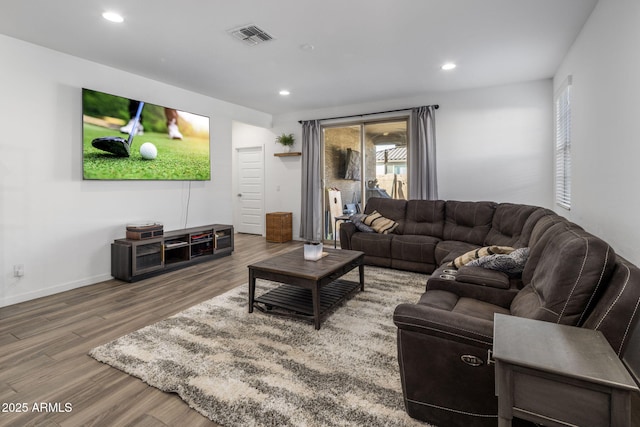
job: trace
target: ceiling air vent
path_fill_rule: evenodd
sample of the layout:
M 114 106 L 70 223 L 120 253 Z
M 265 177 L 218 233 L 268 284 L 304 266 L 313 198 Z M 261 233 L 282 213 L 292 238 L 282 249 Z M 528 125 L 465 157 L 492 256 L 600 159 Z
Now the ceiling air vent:
M 248 25 L 239 28 L 233 29 L 228 31 L 233 37 L 241 41 L 250 46 L 254 46 L 256 45 L 273 39 L 273 37 L 265 31 L 258 27 L 254 25 Z

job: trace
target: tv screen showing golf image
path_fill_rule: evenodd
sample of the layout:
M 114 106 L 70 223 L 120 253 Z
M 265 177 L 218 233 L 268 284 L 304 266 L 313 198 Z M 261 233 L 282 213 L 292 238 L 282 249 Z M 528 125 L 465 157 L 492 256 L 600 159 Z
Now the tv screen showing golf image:
M 83 178 L 87 180 L 186 180 L 191 181 L 210 180 L 210 142 L 208 117 L 84 88 L 82 92 L 83 128 Z

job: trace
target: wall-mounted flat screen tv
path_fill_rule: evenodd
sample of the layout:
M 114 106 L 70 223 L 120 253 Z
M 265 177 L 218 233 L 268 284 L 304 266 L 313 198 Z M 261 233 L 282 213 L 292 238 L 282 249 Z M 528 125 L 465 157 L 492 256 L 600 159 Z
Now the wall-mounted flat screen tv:
M 210 161 L 210 121 L 208 117 L 93 90 L 82 88 L 83 129 L 83 178 L 87 180 L 187 180 L 191 181 L 211 179 Z

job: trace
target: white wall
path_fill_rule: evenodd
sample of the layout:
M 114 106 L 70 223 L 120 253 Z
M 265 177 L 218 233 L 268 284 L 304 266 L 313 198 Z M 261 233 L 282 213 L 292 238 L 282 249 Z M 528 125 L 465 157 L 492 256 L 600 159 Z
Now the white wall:
M 468 200 L 487 200 L 528 204 L 547 207 L 551 207 L 552 165 L 552 92 L 550 80 L 534 82 L 443 94 L 438 97 L 441 108 L 436 113 L 437 146 L 439 195 L 441 199 Z
M 275 136 L 283 132 L 296 134 L 295 150 L 300 151 L 301 127 L 297 120 L 365 113 L 437 103 L 438 173 L 441 199 L 513 201 L 551 207 L 552 196 L 551 169 L 552 163 L 551 84 L 550 80 L 447 93 L 434 93 L 412 98 L 295 113 L 274 118 L 266 114 L 187 91 L 138 76 L 9 38 L 0 35 L 0 53 L 12 67 L 0 67 L 0 111 L 3 127 L 0 137 L 0 306 L 18 302 L 105 280 L 110 278 L 110 242 L 123 236 L 125 223 L 143 220 L 161 221 L 169 229 L 215 222 L 233 223 L 235 148 L 256 143 L 265 148 L 265 212 L 288 211 L 293 213 L 293 236 L 298 239 L 300 221 L 301 157 L 273 157 L 282 148 L 274 142 Z M 81 167 L 81 87 L 109 92 L 211 116 L 212 181 L 191 183 L 190 198 L 188 182 L 127 182 L 83 181 Z M 14 264 L 24 264 L 25 277 L 13 278 Z M 188 219 L 186 201 L 190 199 Z
M 557 89 L 567 75 L 573 75 L 572 100 L 572 206 L 570 212 L 557 207 L 557 211 L 608 242 L 618 253 L 636 264 L 640 263 L 640 232 L 637 221 L 640 204 L 637 187 L 640 182 L 640 169 L 637 164 L 640 157 L 640 145 L 638 141 L 640 133 L 640 56 L 637 51 L 640 38 L 640 3 L 636 0 L 600 0 L 555 75 L 554 85 Z
M 551 79 L 480 89 L 438 93 L 412 98 L 281 115 L 274 117 L 274 133 L 294 133 L 297 140 L 301 140 L 301 126 L 297 120 L 317 119 L 382 111 L 432 104 L 440 104 L 436 114 L 437 164 L 440 199 L 487 200 L 530 204 L 552 208 L 553 197 L 552 92 Z M 280 183 L 288 182 L 297 184 L 287 196 L 287 205 L 296 213 L 300 213 L 300 193 L 299 189 L 300 168 L 282 168 L 273 170 Z
M 232 223 L 232 188 L 230 184 L 232 171 L 232 121 L 236 120 L 267 128 L 271 126 L 271 115 L 224 102 L 0 35 L 0 56 L 4 59 L 0 71 L 0 113 L 2 128 L 0 137 L 0 307 L 93 283 L 110 278 L 110 242 L 124 236 L 125 225 L 131 221 L 150 220 L 162 222 L 167 230 L 216 222 Z M 89 88 L 194 112 L 211 117 L 211 146 L 212 180 L 207 182 L 127 181 L 82 181 L 82 134 L 81 87 Z M 25 265 L 23 278 L 13 278 L 13 266 L 17 264 Z M 191 191 L 187 217 L 187 202 Z

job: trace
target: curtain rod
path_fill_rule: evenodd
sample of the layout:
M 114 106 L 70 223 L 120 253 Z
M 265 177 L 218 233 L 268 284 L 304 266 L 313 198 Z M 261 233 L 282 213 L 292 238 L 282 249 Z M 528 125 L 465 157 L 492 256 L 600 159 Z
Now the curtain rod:
M 384 111 L 380 112 L 368 113 L 352 115 L 344 116 L 319 119 L 319 121 L 332 120 L 334 120 L 355 117 L 361 117 L 371 115 L 383 114 L 388 113 L 398 112 L 410 110 L 412 108 L 403 108 L 405 109 L 400 109 Z M 432 105 L 435 109 L 439 109 L 439 104 L 434 104 L 436 105 Z M 302 124 L 303 120 L 300 120 L 299 119 L 298 123 Z

